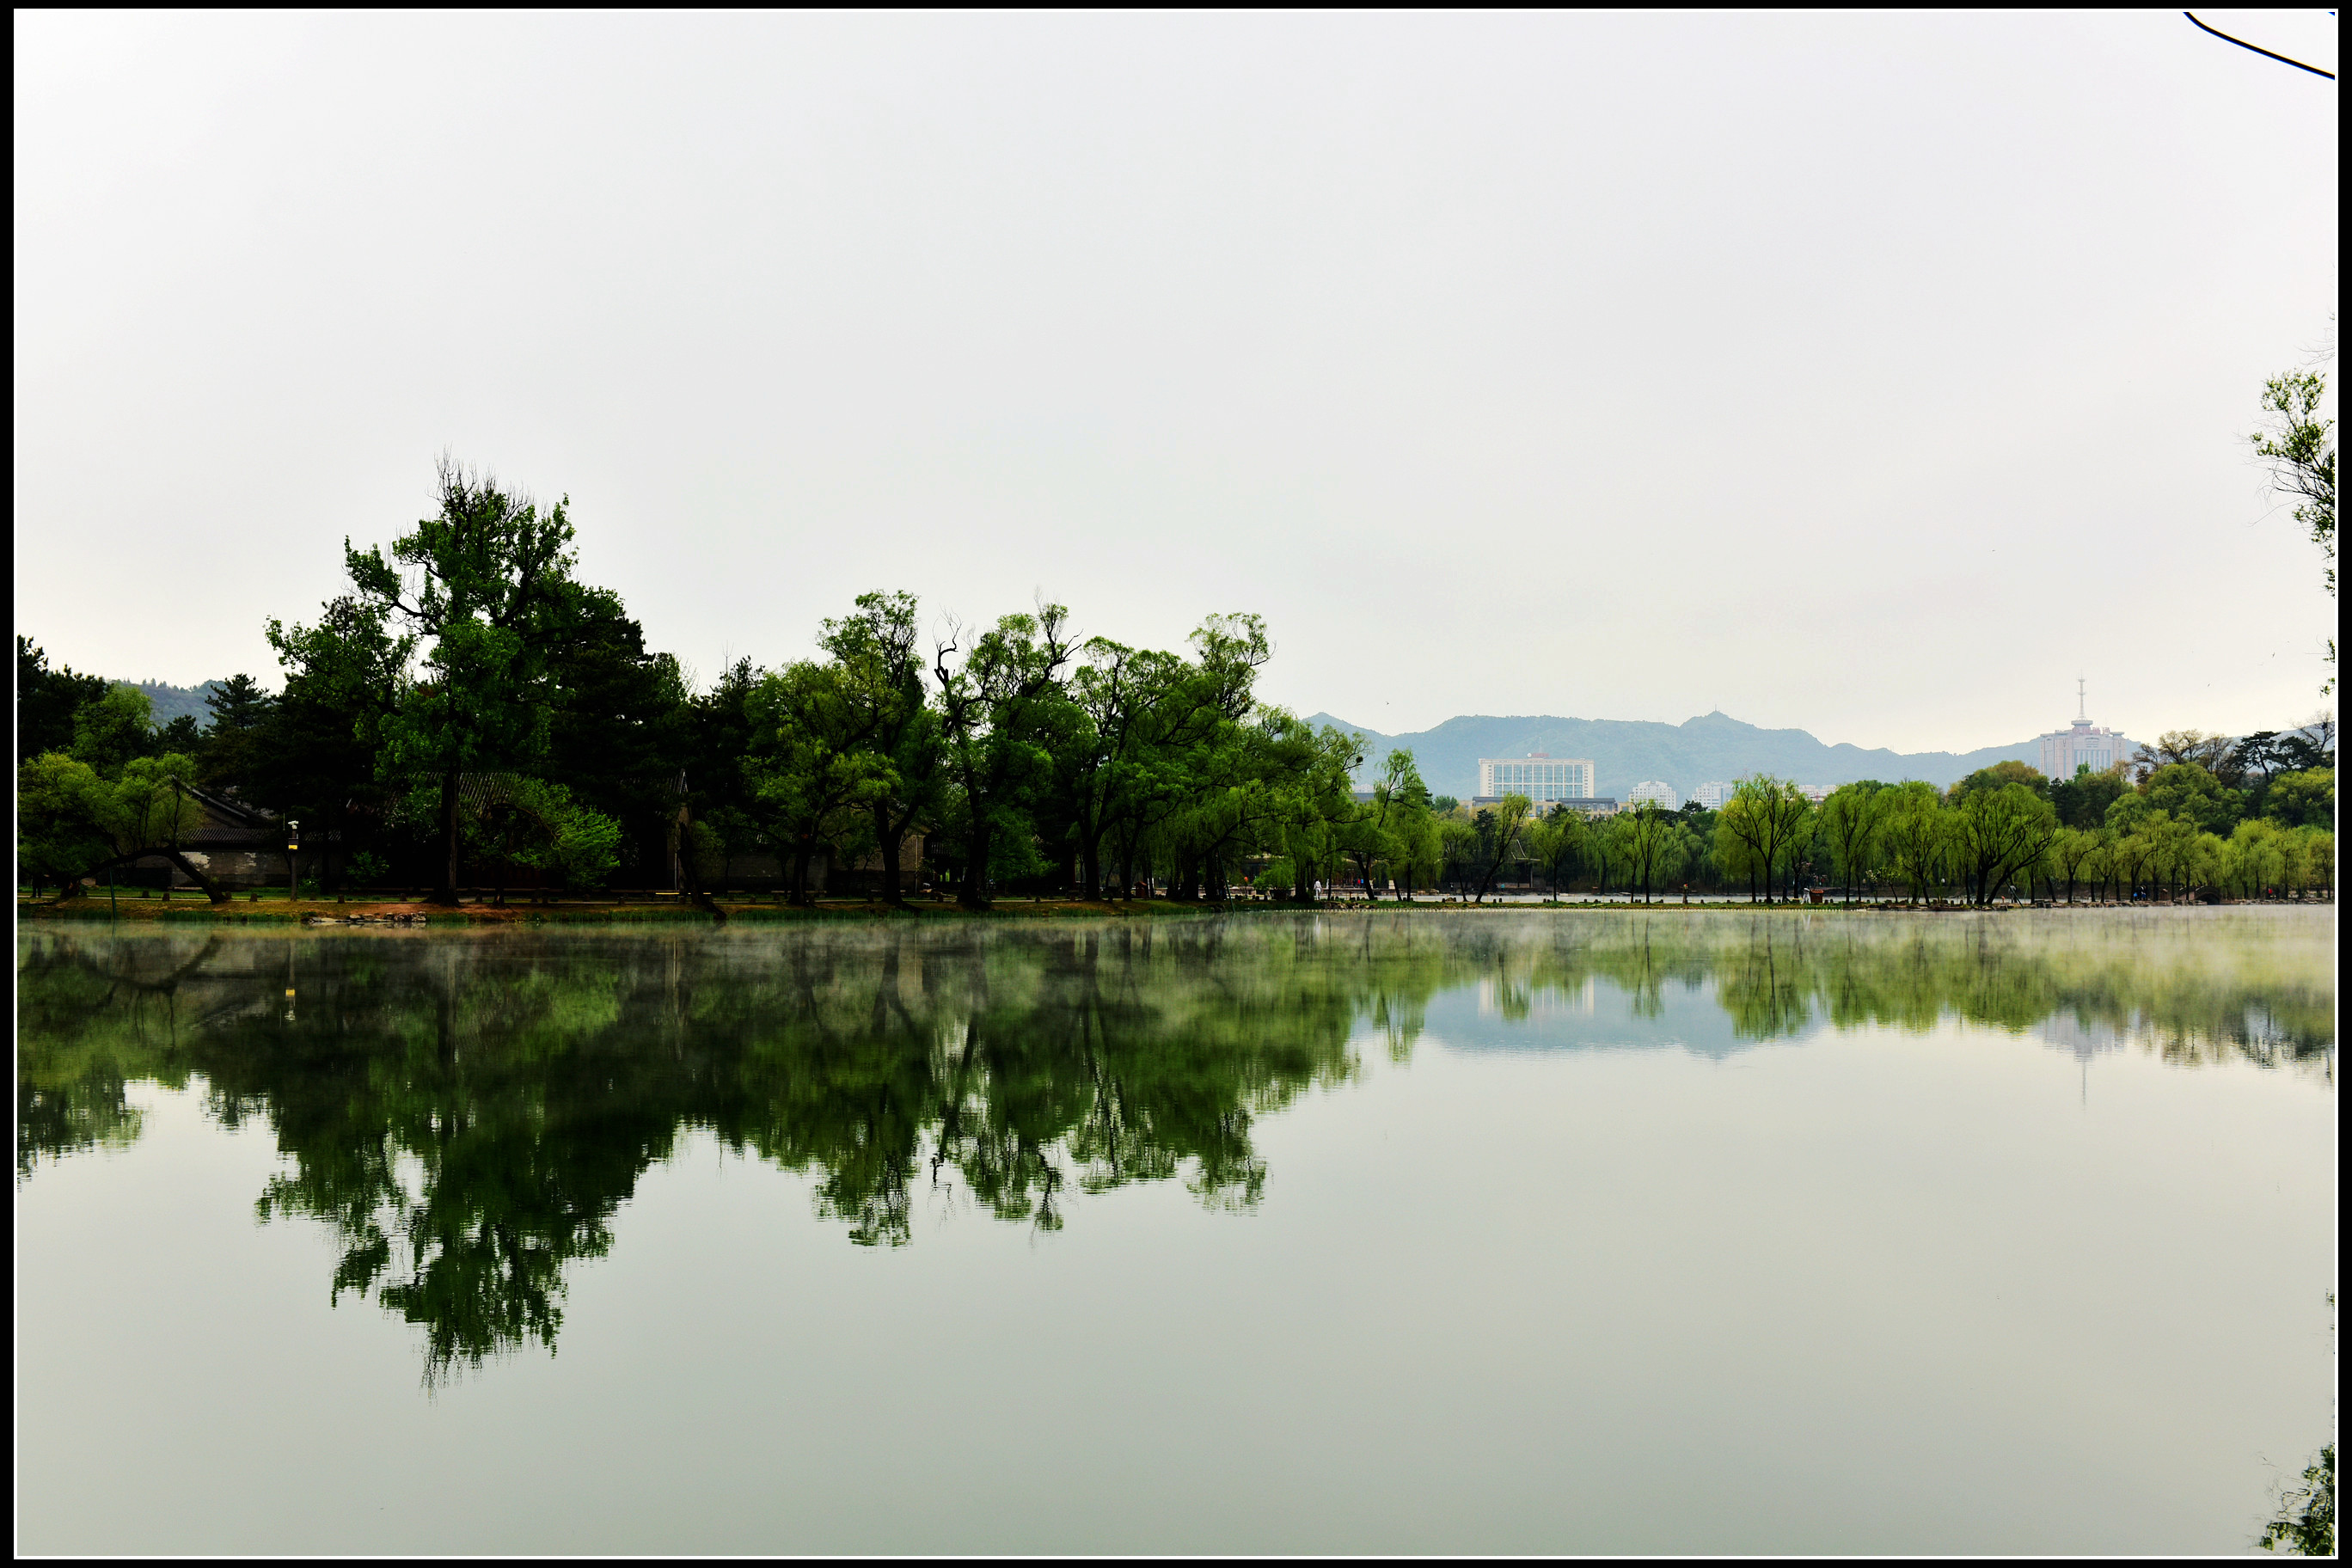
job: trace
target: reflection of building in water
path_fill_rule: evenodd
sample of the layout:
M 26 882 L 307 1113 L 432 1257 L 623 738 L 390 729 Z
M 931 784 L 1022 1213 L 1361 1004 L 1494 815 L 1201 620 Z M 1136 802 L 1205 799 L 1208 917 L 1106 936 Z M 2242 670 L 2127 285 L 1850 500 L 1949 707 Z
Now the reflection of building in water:
M 2045 1020 L 2038 1028 L 2044 1044 L 2073 1055 L 2082 1068 L 2080 1090 L 2083 1105 L 2087 1106 L 2087 1066 L 2095 1057 L 2122 1050 L 2137 1028 L 2137 1014 L 2130 1024 L 2121 1027 L 2107 1022 L 2086 1023 L 2074 1014 L 2057 1014 Z
M 2132 1030 L 2105 1022 L 2084 1023 L 2073 1014 L 2059 1014 L 2044 1021 L 2038 1028 L 2044 1042 L 2052 1047 L 2068 1052 L 2084 1063 L 2097 1056 L 2121 1050 L 2129 1041 Z

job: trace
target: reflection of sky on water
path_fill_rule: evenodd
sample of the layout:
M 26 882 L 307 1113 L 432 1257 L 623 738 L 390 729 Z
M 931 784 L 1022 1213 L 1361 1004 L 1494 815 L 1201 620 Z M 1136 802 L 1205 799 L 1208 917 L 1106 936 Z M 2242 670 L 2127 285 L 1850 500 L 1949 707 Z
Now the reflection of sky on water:
M 1634 994 L 1591 975 L 1579 986 L 1565 992 L 1549 987 L 1527 994 L 1507 1012 L 1501 984 L 1491 978 L 1431 997 L 1426 1009 L 1426 1036 L 1440 1045 L 1459 1051 L 1538 1053 L 1568 1050 L 1640 1050 L 1676 1048 L 1717 1060 L 1766 1043 L 1738 1037 L 1732 1017 L 1717 1001 L 1713 982 L 1667 984 L 1644 996 L 1645 1016 L 1633 1010 Z
M 2222 1550 L 2251 1538 L 2273 1457 L 2324 1433 L 2334 1212 L 2333 986 L 2326 921 L 1675 920 L 1581 915 L 865 928 L 198 939 L 38 929 L 18 947 L 18 1240 L 26 1447 L 19 1477 L 37 1549 L 973 1550 Z M 910 1487 L 906 1446 L 917 1425 L 975 1437 Z M 2062 1050 L 2079 1063 L 2086 1115 L 2065 1101 Z
M 1424 1037 L 1444 1048 L 1471 1054 L 1676 1049 L 1717 1061 L 1769 1042 L 1741 1030 L 1713 978 L 1629 988 L 1594 974 L 1571 986 L 1528 985 L 1490 976 L 1432 995 L 1424 1005 Z M 2088 1017 L 2064 1007 L 2022 1028 L 2023 1035 L 2084 1065 L 2131 1047 L 2193 1063 L 2224 1044 L 2231 1053 L 2265 1066 L 2299 1062 L 2332 1080 L 2334 1049 L 2297 1037 L 2263 1001 L 2254 1000 L 2213 1029 L 2184 1030 L 2131 1006 L 2116 1018 Z M 1770 1039 L 1799 1042 L 1832 1024 L 1811 1001 L 1798 1001 L 1793 1016 L 1784 1015 Z

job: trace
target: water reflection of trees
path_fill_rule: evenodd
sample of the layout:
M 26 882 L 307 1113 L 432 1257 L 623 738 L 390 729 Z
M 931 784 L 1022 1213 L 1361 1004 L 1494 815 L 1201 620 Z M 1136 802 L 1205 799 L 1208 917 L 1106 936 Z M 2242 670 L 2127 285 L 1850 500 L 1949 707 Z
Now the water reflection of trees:
M 553 1347 L 567 1265 L 609 1249 L 614 1213 L 689 1131 L 812 1177 L 819 1208 L 865 1246 L 907 1243 L 919 1192 L 957 1189 L 995 1216 L 1055 1229 L 1074 1194 L 1181 1178 L 1207 1205 L 1247 1209 L 1266 1187 L 1253 1125 L 1304 1091 L 1358 1073 L 1353 1041 L 1366 1026 L 1400 1059 L 1411 1052 L 1434 995 L 1466 984 L 1489 987 L 1505 1019 L 1527 1021 L 1537 1002 L 1610 988 L 1637 1017 L 1657 1016 L 1669 991 L 1712 991 L 1742 1038 L 1785 1038 L 1822 1023 L 1924 1028 L 1951 1016 L 2021 1030 L 2060 1016 L 2138 1041 L 2176 1061 L 2307 1062 L 2332 1078 L 2333 992 L 2326 944 L 2269 928 L 2112 921 L 2033 929 L 2019 921 L 1612 916 L 1574 918 L 1254 920 L 1093 924 L 1052 930 L 864 928 L 775 932 L 332 939 L 96 935 L 37 930 L 20 938 L 17 1159 L 20 1180 L 44 1160 L 137 1138 L 130 1083 L 201 1084 L 215 1120 L 268 1125 L 289 1163 L 257 1199 L 259 1214 L 323 1219 L 342 1247 L 331 1289 L 371 1298 L 425 1328 L 429 1377 L 527 1342 Z

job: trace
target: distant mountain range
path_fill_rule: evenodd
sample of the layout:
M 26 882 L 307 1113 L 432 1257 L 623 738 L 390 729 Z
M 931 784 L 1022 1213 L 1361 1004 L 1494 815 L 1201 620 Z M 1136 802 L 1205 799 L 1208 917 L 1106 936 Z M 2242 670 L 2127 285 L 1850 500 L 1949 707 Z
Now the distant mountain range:
M 1368 743 L 1358 787 L 1370 787 L 1391 749 L 1411 748 L 1423 778 L 1433 793 L 1466 799 L 1477 792 L 1477 759 L 1523 757 L 1533 752 L 1594 762 L 1597 795 L 1623 799 L 1634 784 L 1663 781 L 1685 797 L 1703 782 L 1729 781 L 1761 773 L 1807 784 L 1834 784 L 1869 778 L 1893 783 L 1916 779 L 1943 786 L 2004 759 L 2038 763 L 2038 738 L 1963 752 L 1906 753 L 1822 742 L 1802 729 L 1765 730 L 1716 711 L 1675 725 L 1658 721 L 1598 721 L 1555 717 L 1457 716 L 1426 731 L 1389 736 L 1321 712 L 1307 722 L 1360 731 Z

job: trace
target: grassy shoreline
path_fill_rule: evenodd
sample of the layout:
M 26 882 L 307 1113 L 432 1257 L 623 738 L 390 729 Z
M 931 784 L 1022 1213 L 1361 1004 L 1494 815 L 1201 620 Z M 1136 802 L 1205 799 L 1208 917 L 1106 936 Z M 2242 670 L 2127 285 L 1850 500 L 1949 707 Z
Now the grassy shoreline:
M 1160 900 L 1122 901 L 1005 899 L 986 911 L 970 911 L 951 903 L 915 902 L 896 910 L 872 900 L 823 900 L 807 908 L 720 898 L 712 910 L 670 895 L 656 902 L 467 903 L 455 908 L 406 900 L 242 899 L 215 907 L 199 895 L 177 899 L 80 897 L 60 904 L 33 900 L 20 891 L 16 907 L 19 921 L 110 921 L 148 923 L 340 923 L 356 918 L 371 923 L 400 917 L 436 926 L 734 922 L 1031 921 L 1076 918 L 1128 920 L 1294 914 L 1467 916 L 1494 913 L 1674 912 L 1699 917 L 1729 913 L 1874 915 L 1887 913 L 2059 914 L 2105 910 L 2207 907 L 2192 903 L 1999 905 L 1985 910 L 1958 905 L 1706 902 L 1577 902 L 1333 901 L 1312 905 L 1270 902 L 1181 904 Z M 2281 901 L 2280 907 L 2333 908 L 2332 900 Z

